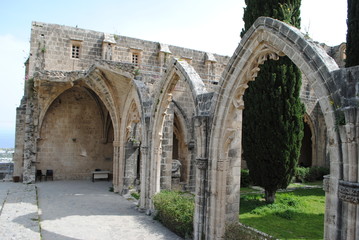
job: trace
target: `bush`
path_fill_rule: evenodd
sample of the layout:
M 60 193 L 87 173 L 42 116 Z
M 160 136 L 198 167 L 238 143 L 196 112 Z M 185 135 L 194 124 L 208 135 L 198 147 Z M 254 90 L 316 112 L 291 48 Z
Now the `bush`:
M 302 182 L 302 183 L 306 182 L 307 177 L 309 173 L 309 168 L 301 167 L 297 167 L 295 170 L 295 180 L 298 182 Z
M 140 194 L 136 192 L 133 192 L 132 191 L 131 196 L 137 200 L 141 199 L 140 198 Z
M 329 174 L 330 172 L 328 168 L 324 167 L 311 167 L 309 171 L 308 181 L 310 181 L 323 180 L 323 176 Z
M 329 169 L 325 167 L 312 167 L 308 168 L 302 167 L 297 167 L 295 170 L 295 177 L 296 181 L 304 183 L 305 182 L 311 182 L 319 180 L 323 180 L 323 176 L 329 174 Z
M 178 235 L 184 238 L 192 236 L 193 232 L 193 228 L 194 202 L 194 194 L 165 190 L 153 196 L 153 201 L 155 208 L 157 211 L 156 219 L 160 221 L 164 225 Z
M 247 187 L 252 184 L 251 178 L 250 178 L 249 174 L 249 170 L 247 169 L 241 169 L 241 187 Z

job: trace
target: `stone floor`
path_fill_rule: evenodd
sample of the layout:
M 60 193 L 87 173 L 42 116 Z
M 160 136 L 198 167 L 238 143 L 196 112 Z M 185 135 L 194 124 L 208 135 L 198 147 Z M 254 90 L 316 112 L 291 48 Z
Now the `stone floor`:
M 121 196 L 109 191 L 111 183 L 104 181 L 100 181 L 93 183 L 90 181 L 48 181 L 37 183 L 34 185 L 27 185 L 12 183 L 0 183 L 0 203 L 2 207 L 0 211 L 0 234 L 2 240 L 12 239 L 51 240 L 75 240 L 79 239 L 94 240 L 99 239 L 103 240 L 132 239 L 165 240 L 182 239 L 171 232 L 151 217 L 137 211 L 135 203 L 127 200 Z M 38 198 L 36 198 L 36 189 L 37 193 Z

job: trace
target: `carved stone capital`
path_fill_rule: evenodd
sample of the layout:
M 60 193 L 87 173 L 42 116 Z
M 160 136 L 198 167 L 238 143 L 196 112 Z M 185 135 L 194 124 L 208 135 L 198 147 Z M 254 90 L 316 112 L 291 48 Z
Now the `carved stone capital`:
M 346 181 L 341 180 L 339 181 L 338 196 L 340 200 L 341 198 L 341 200 L 355 204 L 359 204 L 359 183 L 348 182 Z
M 196 164 L 199 169 L 202 170 L 206 170 L 208 167 L 208 159 L 206 158 L 197 158 L 196 160 Z

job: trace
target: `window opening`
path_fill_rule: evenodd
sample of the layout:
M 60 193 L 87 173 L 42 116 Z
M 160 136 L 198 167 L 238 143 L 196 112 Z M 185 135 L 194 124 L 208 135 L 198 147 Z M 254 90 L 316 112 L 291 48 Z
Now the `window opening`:
M 132 63 L 134 64 L 138 64 L 139 62 L 139 60 L 138 62 L 139 58 L 138 54 L 133 53 L 132 56 Z
M 77 58 L 77 60 L 80 56 L 80 46 L 76 45 L 72 45 L 72 58 Z

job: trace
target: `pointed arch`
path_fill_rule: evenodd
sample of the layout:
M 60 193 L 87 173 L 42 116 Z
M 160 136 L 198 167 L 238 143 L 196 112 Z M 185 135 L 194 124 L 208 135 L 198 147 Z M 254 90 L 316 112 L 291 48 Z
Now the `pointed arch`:
M 215 96 L 215 105 L 212 113 L 215 117 L 211 127 L 209 151 L 209 190 L 212 194 L 209 199 L 207 209 L 211 209 L 208 213 L 208 222 L 204 228 L 207 235 L 214 238 L 222 236 L 225 222 L 235 220 L 238 213 L 240 178 L 241 145 L 242 125 L 242 112 L 244 108 L 243 95 L 248 86 L 249 81 L 254 81 L 261 66 L 267 59 L 277 60 L 280 56 L 288 56 L 307 77 L 319 99 L 319 103 L 323 112 L 328 129 L 333 129 L 335 121 L 333 104 L 331 102 L 339 103 L 339 99 L 330 94 L 337 88 L 334 83 L 331 72 L 338 69 L 337 65 L 318 44 L 306 38 L 299 30 L 280 21 L 264 17 L 260 17 L 246 33 L 231 59 L 223 75 L 220 85 L 220 90 Z M 338 135 L 335 131 L 328 131 L 331 151 L 331 181 L 335 182 L 341 177 L 340 168 L 339 140 Z M 333 187 L 333 191 L 326 196 L 330 208 L 336 207 L 337 201 L 336 195 L 337 187 Z M 327 222 L 326 229 L 332 228 L 331 224 L 337 224 Z M 230 193 L 223 192 L 227 188 L 231 189 Z M 327 209 L 327 214 L 334 211 Z M 236 172 L 232 171 L 236 167 Z
M 162 143 L 161 145 L 163 126 L 165 117 L 168 113 L 172 99 L 172 94 L 177 83 L 180 79 L 186 82 L 190 89 L 193 100 L 196 103 L 197 96 L 207 92 L 204 84 L 200 77 L 191 65 L 190 65 L 185 61 L 181 61 L 176 59 L 172 59 L 171 63 L 168 65 L 167 74 L 162 78 L 154 95 L 154 101 L 151 112 L 152 119 L 150 125 L 151 134 L 150 139 L 150 166 L 148 174 L 149 176 L 149 187 L 147 199 L 149 198 L 160 190 L 160 157 L 162 149 Z M 149 200 L 147 203 L 149 207 L 151 207 L 151 203 Z

